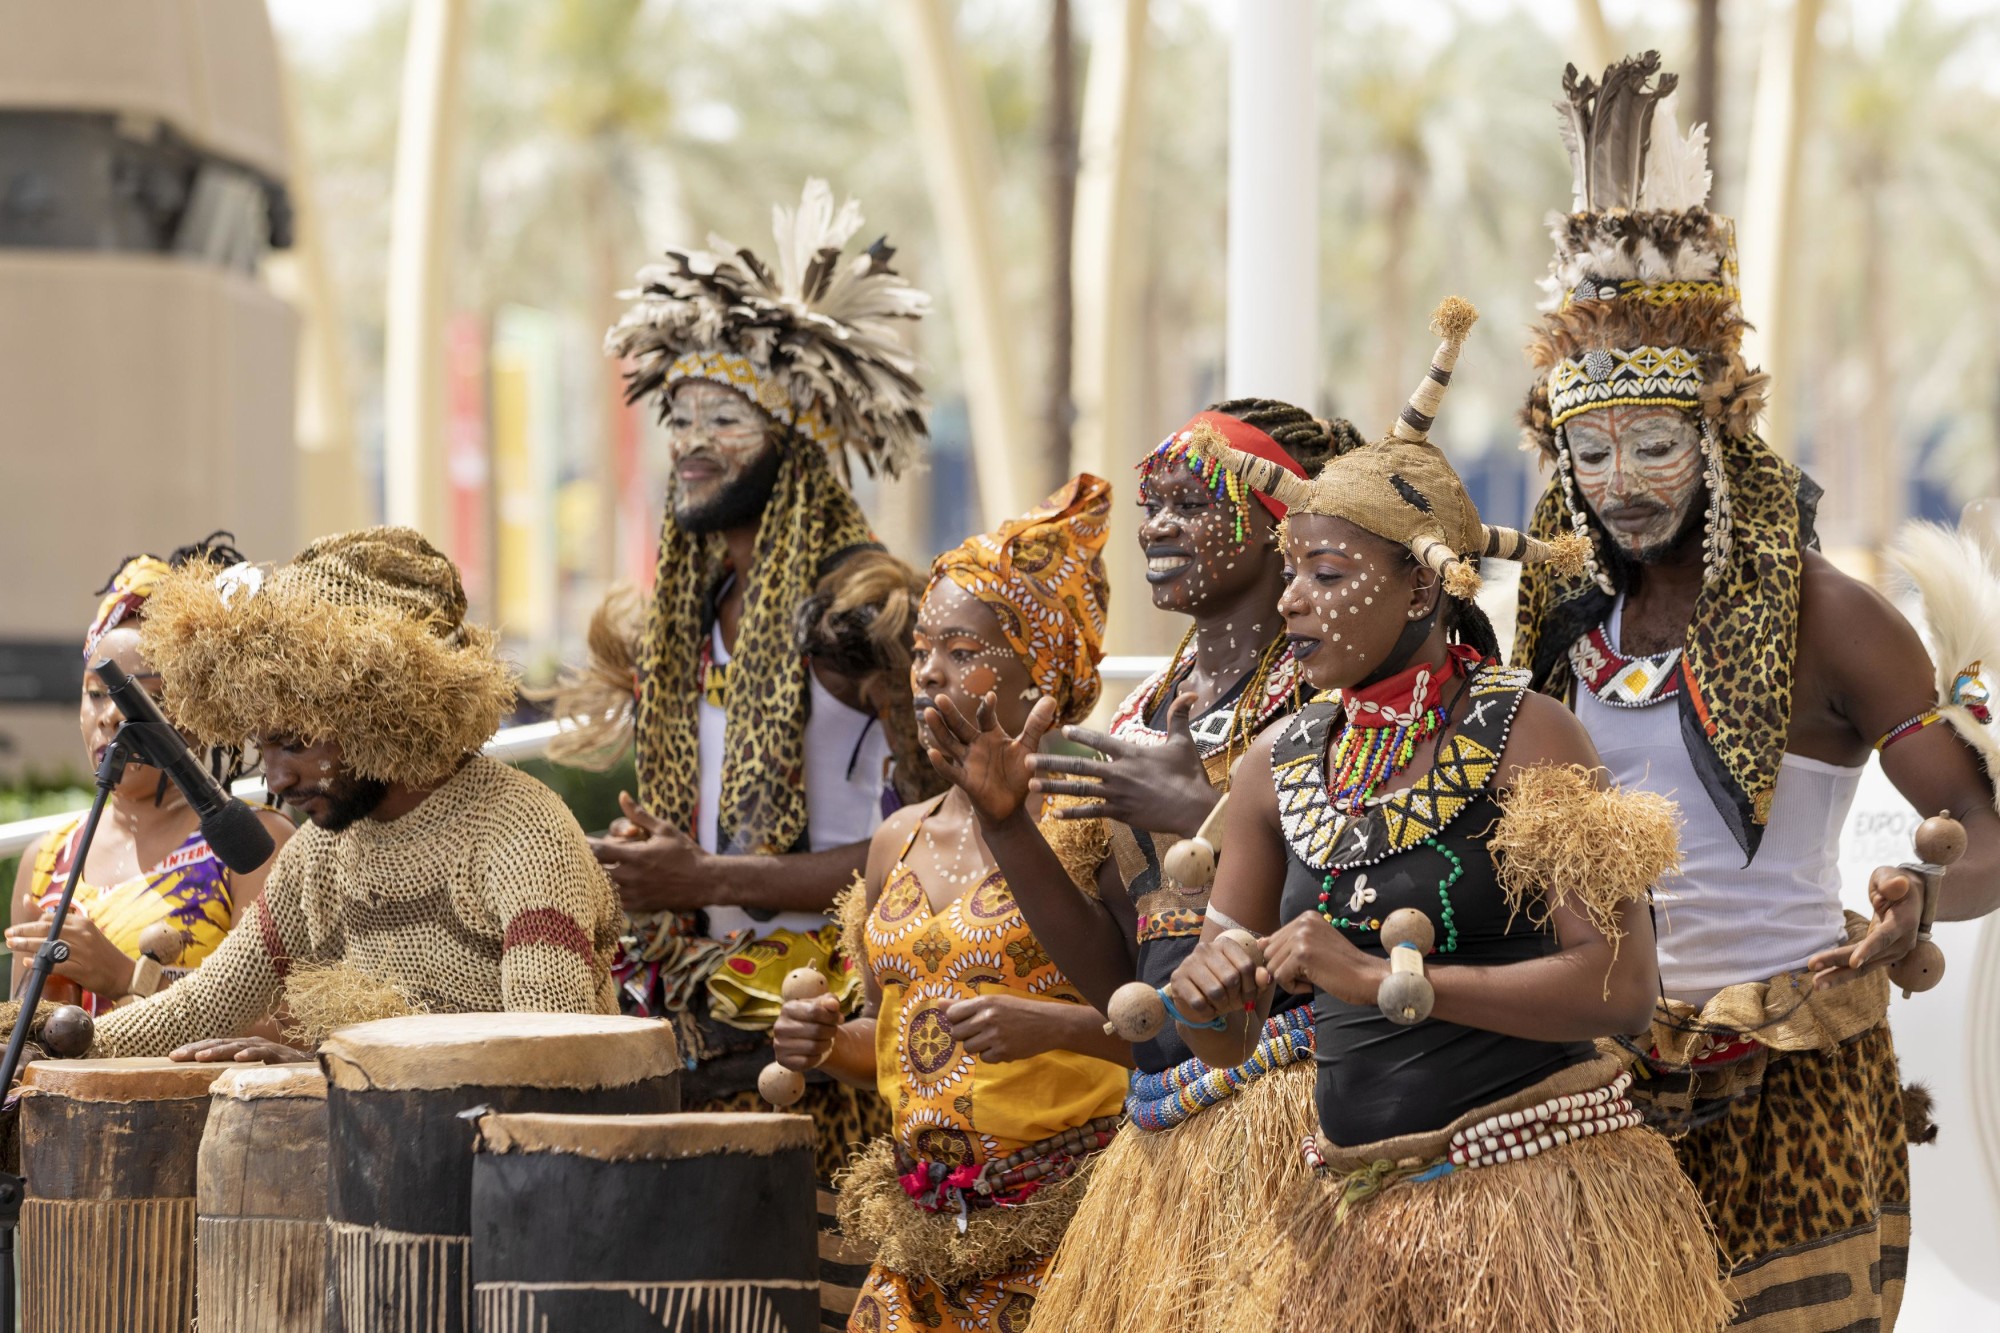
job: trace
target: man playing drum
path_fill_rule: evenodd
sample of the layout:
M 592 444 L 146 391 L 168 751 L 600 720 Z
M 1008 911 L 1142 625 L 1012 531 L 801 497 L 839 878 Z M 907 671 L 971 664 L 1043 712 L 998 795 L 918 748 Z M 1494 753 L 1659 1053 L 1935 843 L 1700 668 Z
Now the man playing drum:
M 190 568 L 163 582 L 147 612 L 144 648 L 162 677 L 165 711 L 197 739 L 250 734 L 260 742 L 269 790 L 310 820 L 277 858 L 262 898 L 200 971 L 159 995 L 99 1020 L 92 1056 L 172 1055 L 181 1060 L 300 1060 L 307 1056 L 275 1041 L 238 1036 L 284 1001 L 294 1029 L 312 1040 L 339 1023 L 403 1012 L 547 1011 L 616 1013 L 610 966 L 620 915 L 610 886 L 569 810 L 541 783 L 479 754 L 514 698 L 515 685 L 487 630 L 469 623 L 459 570 L 411 529 L 377 528 L 323 538 L 277 570 Z

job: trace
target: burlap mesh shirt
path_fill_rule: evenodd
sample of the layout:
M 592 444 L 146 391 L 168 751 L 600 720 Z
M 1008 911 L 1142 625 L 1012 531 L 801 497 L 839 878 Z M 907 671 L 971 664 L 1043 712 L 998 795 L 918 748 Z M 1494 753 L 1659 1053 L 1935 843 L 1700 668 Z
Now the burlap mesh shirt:
M 614 895 L 572 815 L 554 793 L 535 780 L 491 760 L 476 756 L 411 812 L 391 822 L 363 819 L 338 834 L 306 824 L 281 852 L 261 898 L 199 969 L 151 999 L 100 1018 L 92 1056 L 162 1055 L 187 1042 L 237 1033 L 275 1009 L 288 974 L 299 967 L 343 963 L 397 987 L 416 1008 L 438 1013 L 498 1010 L 617 1013 L 610 964 L 621 918 Z

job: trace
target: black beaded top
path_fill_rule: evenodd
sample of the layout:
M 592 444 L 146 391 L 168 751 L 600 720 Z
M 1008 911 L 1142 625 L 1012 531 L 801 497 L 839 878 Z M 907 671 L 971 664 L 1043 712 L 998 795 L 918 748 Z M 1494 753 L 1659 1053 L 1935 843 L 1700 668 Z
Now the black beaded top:
M 1274 746 L 1273 765 L 1288 855 L 1281 918 L 1320 910 L 1361 949 L 1383 957 L 1378 931 L 1387 914 L 1405 906 L 1425 912 L 1436 932 L 1436 950 L 1425 958 L 1426 969 L 1515 962 L 1551 954 L 1559 947 L 1552 926 L 1537 927 L 1508 907 L 1486 844 L 1501 813 L 1490 786 L 1527 684 L 1527 673 L 1489 664 L 1476 670 L 1451 712 L 1458 725 L 1438 743 L 1433 769 L 1410 787 L 1390 794 L 1358 819 L 1343 819 L 1327 803 L 1324 760 L 1341 718 L 1336 701 L 1314 702 L 1295 715 Z M 1595 1056 L 1592 1044 L 1532 1041 L 1432 1019 L 1407 1027 L 1390 1022 L 1373 1004 L 1351 1005 L 1322 992 L 1315 995 L 1318 1117 L 1328 1140 L 1348 1148 L 1398 1135 L 1435 1130 L 1468 1112 Z

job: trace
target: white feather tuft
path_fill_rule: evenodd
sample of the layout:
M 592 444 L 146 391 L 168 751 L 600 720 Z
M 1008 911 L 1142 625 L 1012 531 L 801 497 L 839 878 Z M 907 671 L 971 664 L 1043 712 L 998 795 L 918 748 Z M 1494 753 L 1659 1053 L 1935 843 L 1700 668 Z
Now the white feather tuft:
M 1922 602 L 1926 639 L 1933 659 L 1937 707 L 1950 726 L 1980 757 L 1995 794 L 1995 808 L 2000 811 L 2000 734 L 1951 699 L 1957 674 L 1977 663 L 1986 675 L 2000 674 L 2000 575 L 1987 548 L 1971 534 L 1946 526 L 1920 521 L 1905 524 L 1888 554 Z
M 1677 92 L 1661 100 L 1654 112 L 1645 164 L 1639 207 L 1646 210 L 1682 211 L 1705 206 L 1713 183 L 1709 164 L 1707 125 L 1694 125 L 1684 137 L 1678 131 Z
M 1905 524 L 1892 547 L 1889 556 L 1922 601 L 1927 641 L 1933 658 L 1938 703 L 1949 703 L 1952 683 L 1961 670 L 1978 661 L 2000 672 L 2000 577 L 1983 545 L 1971 535 L 1944 525 L 1920 521 Z

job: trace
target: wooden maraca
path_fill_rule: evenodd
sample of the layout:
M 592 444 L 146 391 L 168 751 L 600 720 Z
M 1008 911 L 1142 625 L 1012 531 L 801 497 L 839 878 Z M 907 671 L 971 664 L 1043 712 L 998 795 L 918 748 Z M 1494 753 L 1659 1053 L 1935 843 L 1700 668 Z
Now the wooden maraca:
M 164 969 L 177 963 L 183 953 L 186 941 L 180 930 L 170 922 L 160 920 L 145 928 L 139 936 L 140 956 L 136 962 L 128 1001 L 146 998 L 157 992 L 163 980 Z
M 1150 1040 L 1165 1028 L 1170 1011 L 1166 987 L 1154 987 L 1140 980 L 1121 985 L 1114 993 L 1106 1011 L 1105 1033 L 1134 1044 Z M 1263 967 L 1263 954 L 1260 941 L 1247 930 L 1233 928 L 1222 932 L 1218 939 L 1232 939 L 1249 952 L 1255 966 Z M 1202 1025 L 1206 1030 L 1213 1025 Z
M 784 1108 L 797 1104 L 804 1095 L 806 1080 L 804 1072 L 791 1069 L 774 1061 L 765 1066 L 758 1077 L 758 1089 L 762 1097 L 773 1106 Z M 781 996 L 786 1001 L 815 999 L 830 993 L 826 978 L 815 967 L 795 968 L 787 974 L 781 986 Z
M 1219 852 L 1223 814 L 1228 803 L 1228 795 L 1226 791 L 1216 802 L 1202 822 L 1194 837 L 1177 841 L 1168 851 L 1162 861 L 1162 867 L 1168 877 L 1185 891 L 1204 890 L 1213 884 Z
M 94 1039 L 94 1021 L 87 1011 L 75 1005 L 61 1005 L 41 1025 L 42 1045 L 56 1058 L 79 1058 L 87 1053 Z
M 1388 954 L 1391 971 L 1378 988 L 1377 1002 L 1382 1015 L 1399 1025 L 1413 1025 L 1427 1019 L 1434 1005 L 1434 988 L 1425 974 L 1423 956 L 1433 949 L 1435 941 L 1434 927 L 1425 913 L 1412 908 L 1400 908 L 1390 913 L 1381 927 L 1380 938 Z
M 1939 984 L 1945 969 L 1945 957 L 1930 936 L 1946 870 L 1963 856 L 1968 842 L 1963 828 L 1947 811 L 1922 821 L 1915 833 L 1914 848 L 1921 864 L 1902 867 L 1918 879 L 1923 897 L 1917 940 L 1907 954 L 1887 969 L 1890 981 L 1901 989 L 1905 999 L 1912 993 L 1927 991 Z

